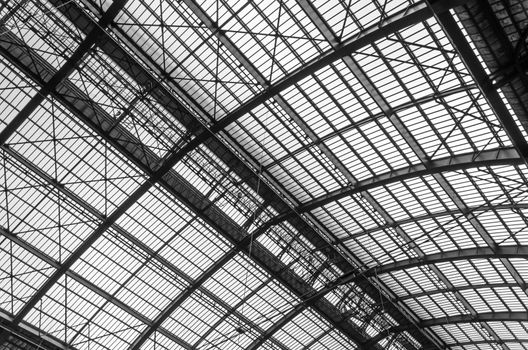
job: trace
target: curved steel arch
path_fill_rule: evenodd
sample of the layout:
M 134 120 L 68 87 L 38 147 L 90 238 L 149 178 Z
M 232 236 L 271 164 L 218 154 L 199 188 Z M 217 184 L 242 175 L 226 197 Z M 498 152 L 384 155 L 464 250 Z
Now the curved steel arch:
M 492 340 L 480 340 L 463 342 L 451 343 L 446 345 L 441 348 L 441 350 L 448 350 L 455 346 L 461 347 L 470 346 L 480 345 L 499 344 L 509 344 L 524 343 L 528 343 L 528 338 L 521 338 L 517 339 L 503 339 L 499 342 Z M 438 350 L 438 348 L 430 348 L 428 347 L 421 350 Z
M 524 259 L 528 259 L 528 245 L 526 246 L 498 246 L 493 248 L 489 247 L 484 247 L 470 248 L 439 253 L 427 255 L 420 257 L 412 258 L 382 265 L 376 266 L 368 269 L 359 275 L 367 278 L 382 274 L 426 265 L 432 265 L 445 262 L 450 262 L 462 260 L 481 259 L 510 259 L 515 258 Z M 346 273 L 337 279 L 335 283 L 344 284 L 355 281 L 359 277 L 356 271 L 353 273 Z
M 335 190 L 329 193 L 302 204 L 293 210 L 279 214 L 278 219 L 285 220 L 296 213 L 305 213 L 356 193 L 359 193 L 380 186 L 421 176 L 436 174 L 448 171 L 453 171 L 481 167 L 504 165 L 522 165 L 524 161 L 513 147 L 501 148 L 470 153 L 466 153 L 438 159 L 432 160 L 424 164 L 418 164 L 399 169 L 359 181 L 355 184 Z
M 195 142 L 194 145 L 197 145 L 198 143 L 199 142 Z M 189 148 L 188 147 L 188 149 L 189 149 Z
M 268 164 L 264 169 L 269 169 L 277 165 L 311 147 L 319 146 L 325 142 L 334 138 L 348 131 L 356 129 L 365 124 L 367 124 L 377 119 L 387 116 L 387 112 L 383 111 L 347 125 L 321 136 L 318 136 L 317 139 L 310 142 L 294 150 L 292 150 L 287 154 L 280 158 Z M 447 97 L 461 92 L 479 88 L 475 85 L 468 85 L 444 90 L 422 97 L 417 98 L 413 101 L 407 102 L 401 104 L 390 108 L 389 114 L 407 109 L 422 104 Z
M 395 301 L 403 301 L 428 296 L 433 296 L 437 294 L 441 294 L 452 293 L 458 292 L 466 290 L 491 289 L 502 288 L 517 288 L 526 289 L 528 288 L 528 284 L 523 285 L 525 286 L 520 285 L 516 282 L 505 282 L 501 283 L 488 283 L 471 285 L 457 286 L 432 290 L 416 293 L 409 294 L 404 296 L 394 298 Z
M 431 213 L 399 220 L 379 226 L 370 228 L 359 232 L 353 233 L 348 237 L 343 238 L 338 242 L 343 243 L 349 241 L 357 237 L 370 234 L 378 231 L 404 225 L 415 222 L 446 216 L 464 216 L 468 213 L 477 213 L 476 216 L 483 212 L 498 210 L 528 209 L 528 203 L 510 203 L 506 204 L 481 205 L 479 206 L 467 207 L 467 211 L 462 213 L 459 209 L 450 209 L 443 211 Z
M 442 326 L 450 324 L 492 322 L 526 322 L 528 319 L 528 312 L 491 312 L 489 313 L 481 313 L 474 315 L 463 315 L 449 316 L 425 320 L 418 322 L 418 327 L 423 328 L 428 328 L 438 326 Z M 374 345 L 389 335 L 405 331 L 411 328 L 410 324 L 405 324 L 392 327 L 379 333 L 366 343 L 365 346 L 372 346 Z

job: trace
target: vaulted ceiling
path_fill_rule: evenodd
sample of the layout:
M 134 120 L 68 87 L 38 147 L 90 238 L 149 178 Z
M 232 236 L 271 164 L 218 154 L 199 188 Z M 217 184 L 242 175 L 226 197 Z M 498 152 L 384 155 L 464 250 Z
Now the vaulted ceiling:
M 519 0 L 204 1 L 188 0 L 0 0 L 0 349 L 266 349 L 289 350 L 390 349 L 528 349 L 528 2 Z

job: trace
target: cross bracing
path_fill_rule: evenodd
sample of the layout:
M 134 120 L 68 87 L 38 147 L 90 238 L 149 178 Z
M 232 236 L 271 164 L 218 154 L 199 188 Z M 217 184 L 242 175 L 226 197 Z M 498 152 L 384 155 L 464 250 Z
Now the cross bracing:
M 525 348 L 526 276 L 526 193 L 525 70 L 526 47 L 524 31 L 525 4 L 511 2 L 443 1 L 291 2 L 105 1 L 19 1 L 0 3 L 1 91 L 2 211 L 1 340 L 6 348 L 91 348 L 278 349 L 395 348 L 402 349 L 468 347 Z

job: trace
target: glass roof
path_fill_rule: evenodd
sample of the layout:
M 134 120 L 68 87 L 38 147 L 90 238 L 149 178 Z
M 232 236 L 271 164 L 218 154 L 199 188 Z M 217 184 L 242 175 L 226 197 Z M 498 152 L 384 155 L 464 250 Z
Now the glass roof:
M 501 58 L 491 43 L 502 29 L 521 65 L 526 53 L 526 32 L 520 25 L 528 16 L 528 5 L 520 3 L 498 14 L 501 1 L 483 1 L 452 8 L 458 2 L 397 0 L 323 1 L 16 0 L 0 4 L 0 349 L 214 349 L 327 350 L 350 349 L 528 349 L 528 219 L 526 110 L 518 84 L 523 79 L 507 70 L 493 72 Z M 477 14 L 494 25 L 491 34 L 480 28 Z

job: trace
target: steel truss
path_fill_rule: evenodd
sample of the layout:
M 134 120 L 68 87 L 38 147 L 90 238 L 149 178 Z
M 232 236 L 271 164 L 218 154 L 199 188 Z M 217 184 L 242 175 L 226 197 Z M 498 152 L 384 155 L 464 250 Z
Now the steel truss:
M 157 182 L 234 244 L 234 248 L 195 280 L 187 278 L 190 286 L 153 320 L 141 318 L 148 326 L 130 348 L 137 349 L 157 330 L 186 348 L 195 348 L 200 342 L 190 345 L 160 327 L 164 320 L 209 278 L 239 252 L 247 252 L 249 242 L 247 229 L 229 220 L 213 203 L 193 189 L 192 185 L 171 171 L 171 167 L 196 148 L 204 145 L 212 150 L 253 188 L 257 188 L 258 177 L 263 175 L 250 157 L 242 161 L 214 135 L 273 96 L 312 140 L 347 177 L 352 185 L 291 209 L 287 201 L 279 196 L 264 182 L 259 191 L 269 205 L 279 211 L 279 216 L 266 223 L 254 233 L 256 237 L 278 223 L 287 220 L 319 247 L 327 245 L 319 233 L 306 223 L 299 215 L 346 197 L 378 186 L 426 175 L 434 175 L 457 205 L 459 212 L 466 216 L 490 246 L 479 250 L 463 250 L 432 255 L 424 255 L 418 252 L 418 258 L 381 266 L 376 273 L 383 273 L 414 266 L 439 262 L 478 258 L 511 258 L 526 254 L 525 247 L 517 247 L 521 252 L 513 253 L 513 247 L 496 247 L 473 213 L 442 179 L 441 172 L 481 167 L 527 164 L 528 147 L 501 104 L 483 77 L 477 77 L 478 86 L 492 102 L 514 143 L 515 148 L 504 148 L 454 156 L 430 161 L 393 112 L 399 109 L 388 105 L 348 55 L 356 49 L 436 13 L 445 27 L 456 25 L 445 11 L 459 2 L 434 2 L 432 6 L 421 3 L 415 4 L 405 12 L 385 19 L 382 24 L 367 29 L 360 35 L 340 44 L 313 8 L 305 6 L 308 15 L 333 46 L 332 51 L 324 53 L 309 64 L 287 76 L 274 85 L 270 85 L 266 80 L 206 16 L 192 0 L 185 1 L 209 28 L 265 89 L 263 93 L 246 103 L 222 120 L 208 128 L 192 115 L 173 97 L 172 93 L 136 62 L 105 32 L 98 28 L 107 26 L 123 5 L 113 5 L 97 26 L 72 3 L 53 0 L 80 29 L 90 34 L 64 66 L 57 73 L 42 60 L 35 71 L 26 58 L 30 50 L 13 39 L 0 42 L 2 54 L 42 86 L 40 93 L 26 106 L 0 135 L 0 144 L 4 144 L 29 115 L 50 95 L 57 99 L 148 174 L 150 178 L 109 217 L 99 216 L 101 223 L 97 230 L 62 264 L 55 263 L 45 256 L 40 257 L 58 269 L 16 316 L 10 320 L 9 327 L 21 327 L 23 318 L 62 276 L 73 278 L 106 298 L 108 302 L 115 302 L 111 297 L 71 271 L 70 267 L 110 226 L 126 237 L 127 233 L 116 229 L 115 221 Z M 372 92 L 374 98 L 409 142 L 422 163 L 358 182 L 324 146 L 321 141 L 302 121 L 278 94 L 318 70 L 343 57 L 349 68 Z M 176 147 L 166 159 L 160 159 L 137 147 L 138 141 L 114 124 L 113 119 L 103 111 L 87 104 L 88 98 L 72 84 L 62 81 L 77 65 L 80 60 L 95 43 L 119 64 L 134 71 L 134 78 L 141 86 L 148 87 L 152 95 L 189 129 L 189 137 Z M 380 339 L 381 334 L 369 339 L 343 318 L 343 314 L 329 303 L 313 296 L 317 291 L 308 282 L 304 281 L 263 247 L 257 244 L 254 248 L 251 258 L 296 294 L 302 297 L 303 301 L 267 330 L 259 330 L 260 336 L 247 348 L 253 350 L 269 339 L 282 349 L 286 348 L 273 338 L 273 334 L 310 305 L 352 339 L 364 347 L 374 346 Z M 367 272 L 355 281 L 377 302 L 386 304 L 388 313 L 401 324 L 390 329 L 393 334 L 407 330 L 426 347 L 434 345 L 428 333 L 422 334 L 422 329 L 441 324 L 439 320 L 413 323 L 409 312 L 380 293 L 367 279 L 371 275 Z M 468 56 L 465 40 L 451 29 L 452 39 L 472 71 L 480 69 Z M 397 227 L 400 236 L 407 237 L 400 227 L 403 223 L 395 221 L 370 197 L 371 203 L 391 227 Z M 450 319 L 450 323 L 467 322 L 486 322 L 492 319 L 506 320 L 506 316 L 479 315 L 472 312 L 471 321 Z M 341 257 L 338 264 L 345 271 L 352 271 L 352 266 L 332 247 L 329 255 Z M 5 230 L 1 234 L 23 246 L 23 242 Z M 453 92 L 435 94 L 432 98 L 441 99 Z M 520 313 L 510 315 L 509 321 L 521 317 Z M 518 287 L 527 288 L 517 276 Z M 8 147 L 4 146 L 4 151 L 16 156 Z M 252 328 L 259 328 L 245 320 Z M 34 64 L 36 54 L 31 52 Z M 114 125 L 110 134 L 108 125 Z M 122 309 L 128 306 L 117 303 Z M 149 256 L 157 258 L 154 251 Z

